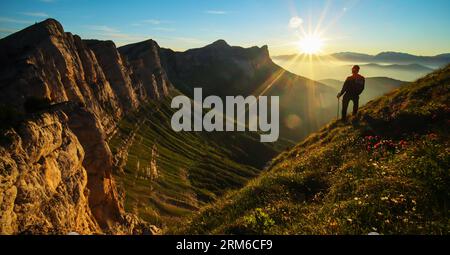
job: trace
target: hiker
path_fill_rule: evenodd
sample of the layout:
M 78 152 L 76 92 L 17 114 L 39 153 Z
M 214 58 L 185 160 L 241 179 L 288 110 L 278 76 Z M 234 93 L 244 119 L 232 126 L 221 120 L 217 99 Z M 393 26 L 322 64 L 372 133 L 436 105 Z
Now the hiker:
M 338 93 L 337 97 L 338 99 L 343 96 L 342 119 L 345 122 L 347 118 L 347 109 L 350 101 L 353 101 L 353 115 L 357 115 L 359 104 L 359 95 L 363 92 L 365 85 L 365 78 L 359 74 L 360 68 L 358 65 L 352 66 L 352 76 L 349 76 L 344 83 L 342 90 Z

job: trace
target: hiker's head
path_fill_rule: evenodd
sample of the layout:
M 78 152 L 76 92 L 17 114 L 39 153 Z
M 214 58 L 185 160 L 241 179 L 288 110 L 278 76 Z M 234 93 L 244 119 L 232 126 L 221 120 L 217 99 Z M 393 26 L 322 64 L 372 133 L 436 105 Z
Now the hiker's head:
M 352 73 L 354 74 L 358 74 L 360 70 L 360 67 L 358 65 L 354 65 L 352 68 Z

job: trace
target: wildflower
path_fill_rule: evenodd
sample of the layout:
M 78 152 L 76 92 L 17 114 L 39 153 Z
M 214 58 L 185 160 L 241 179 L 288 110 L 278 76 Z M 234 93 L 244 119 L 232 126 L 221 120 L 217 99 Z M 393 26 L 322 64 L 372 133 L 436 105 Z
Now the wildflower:
M 352 223 L 354 221 L 350 218 L 349 218 L 346 220 L 350 223 Z
M 388 200 L 389 199 L 386 195 L 386 197 L 381 197 L 381 200 L 384 201 Z
M 430 133 L 428 136 L 429 139 L 432 140 L 436 140 L 437 138 L 437 134 L 433 133 Z
M 378 212 L 377 213 L 379 216 L 383 216 L 383 213 L 382 212 Z
M 391 220 L 387 219 L 386 218 L 385 223 L 389 224 L 391 222 L 389 221 Z

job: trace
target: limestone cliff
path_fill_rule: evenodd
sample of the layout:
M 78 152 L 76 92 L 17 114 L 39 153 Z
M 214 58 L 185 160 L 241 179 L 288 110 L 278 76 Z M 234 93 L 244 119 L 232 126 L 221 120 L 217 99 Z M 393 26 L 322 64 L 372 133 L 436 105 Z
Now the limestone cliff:
M 15 130 L 10 130 L 6 135 L 9 141 L 0 148 L 0 234 L 33 233 L 59 234 L 74 231 L 85 234 L 102 232 L 91 212 L 88 201 L 89 192 L 87 188 L 88 176 L 82 164 L 86 154 L 74 133 L 68 127 L 68 116 L 62 112 L 54 113 L 47 113 L 33 119 L 27 120 Z
M 168 91 L 170 86 L 170 82 L 161 64 L 160 55 L 160 48 L 156 42 L 152 40 L 148 40 L 146 41 L 121 47 L 119 50 L 125 57 L 130 64 L 131 68 L 133 71 L 133 83 L 142 85 L 147 96 L 154 99 L 159 99 L 168 95 Z
M 113 127 L 114 119 L 118 119 L 122 115 L 122 110 L 118 105 L 116 97 L 99 64 L 91 50 L 87 47 L 78 36 L 69 33 L 65 33 L 62 27 L 57 21 L 50 19 L 32 26 L 0 40 L 0 99 L 2 103 L 12 104 L 20 110 L 23 106 L 28 97 L 47 98 L 56 103 L 70 101 L 82 103 L 91 108 L 107 131 Z
M 30 97 L 47 98 L 56 103 L 69 101 L 81 103 L 91 110 L 100 121 L 104 131 L 108 134 L 113 130 L 116 122 L 123 116 L 124 112 L 136 109 L 143 102 L 150 99 L 158 99 L 167 95 L 171 85 L 164 71 L 161 67 L 158 51 L 159 46 L 151 40 L 121 48 L 124 58 L 113 43 L 109 41 L 82 40 L 79 36 L 64 32 L 63 27 L 56 20 L 48 19 L 0 40 L 0 100 L 3 104 L 12 105 L 18 109 L 23 109 L 24 102 Z
M 56 20 L 48 19 L 0 40 L 0 118 L 4 112 L 15 112 L 15 125 L 0 128 L 0 138 L 11 138 L 11 144 L 0 145 L 0 164 L 1 192 L 0 196 L 1 233 L 61 233 L 73 231 L 84 233 L 104 232 L 109 233 L 144 233 L 148 228 L 139 219 L 124 213 L 112 175 L 113 157 L 106 141 L 114 131 L 119 120 L 128 112 L 135 111 L 148 100 L 159 99 L 167 95 L 171 85 L 161 67 L 156 43 L 145 43 L 138 48 L 132 47 L 122 55 L 112 41 L 84 41 L 78 36 L 66 32 Z M 51 105 L 47 109 L 35 108 L 31 116 L 26 106 L 30 99 L 47 100 Z M 29 120 L 32 115 L 36 120 Z
M 139 104 L 139 100 L 144 98 L 138 96 L 139 94 L 139 88 L 134 87 L 131 78 L 132 73 L 130 67 L 129 69 L 126 62 L 125 62 L 112 41 L 84 40 L 87 45 L 94 53 L 105 75 L 116 95 L 122 108 L 126 111 L 136 109 Z
M 123 209 L 120 203 L 115 185 L 111 173 L 113 168 L 111 152 L 106 142 L 106 136 L 101 127 L 101 125 L 95 117 L 95 115 L 86 109 L 75 107 L 70 108 L 65 110 L 70 116 L 68 123 L 69 127 L 74 132 L 84 149 L 86 153 L 83 163 L 88 175 L 88 187 L 90 191 L 89 200 L 90 207 L 98 223 L 104 228 L 111 228 L 115 222 L 120 222 L 124 213 Z

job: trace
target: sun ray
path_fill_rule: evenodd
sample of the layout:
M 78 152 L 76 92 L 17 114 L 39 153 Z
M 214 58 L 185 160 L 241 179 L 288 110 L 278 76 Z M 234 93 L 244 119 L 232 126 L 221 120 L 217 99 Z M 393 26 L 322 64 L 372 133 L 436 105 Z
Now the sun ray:
M 331 4 L 331 2 L 332 1 L 328 0 L 327 1 L 323 10 L 321 13 L 318 23 L 316 26 L 314 33 L 315 34 L 316 34 L 320 33 L 321 29 L 321 26 L 328 12 L 329 8 Z

